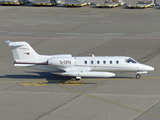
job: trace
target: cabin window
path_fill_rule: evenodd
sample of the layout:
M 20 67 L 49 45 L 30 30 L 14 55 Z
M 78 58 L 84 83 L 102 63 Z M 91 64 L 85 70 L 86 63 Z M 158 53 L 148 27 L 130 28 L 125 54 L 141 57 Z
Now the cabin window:
M 112 64 L 112 61 L 110 61 L 110 64 Z
M 94 61 L 91 61 L 91 64 L 94 64 Z
M 97 64 L 100 64 L 100 61 L 97 61 Z
M 103 64 L 106 64 L 106 61 L 104 59 Z
M 87 61 L 84 61 L 85 64 L 87 64 Z
M 119 61 L 117 59 L 116 64 L 119 64 Z

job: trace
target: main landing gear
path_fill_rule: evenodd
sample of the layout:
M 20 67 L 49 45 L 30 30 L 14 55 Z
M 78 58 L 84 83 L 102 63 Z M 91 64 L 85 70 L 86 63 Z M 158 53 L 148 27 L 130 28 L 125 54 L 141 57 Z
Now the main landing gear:
M 75 77 L 76 82 L 77 81 L 81 80 L 81 77 Z
M 138 73 L 136 76 L 136 79 L 140 79 L 141 77 L 140 73 L 139 75 Z

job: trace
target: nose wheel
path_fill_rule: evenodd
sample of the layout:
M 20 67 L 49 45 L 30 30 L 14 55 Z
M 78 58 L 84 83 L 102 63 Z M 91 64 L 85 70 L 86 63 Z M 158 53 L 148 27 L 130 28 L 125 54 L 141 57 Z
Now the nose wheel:
M 140 73 L 139 75 L 138 73 L 136 76 L 136 79 L 140 79 L 141 77 Z

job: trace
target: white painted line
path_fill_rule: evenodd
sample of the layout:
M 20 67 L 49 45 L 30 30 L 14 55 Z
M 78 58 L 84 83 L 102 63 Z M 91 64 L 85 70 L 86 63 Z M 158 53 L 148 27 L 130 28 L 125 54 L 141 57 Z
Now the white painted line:
M 1 26 L 11 26 L 9 25 L 0 25 Z
M 78 24 L 87 23 L 89 22 L 74 22 L 74 24 Z
M 153 32 L 150 34 L 160 34 L 160 32 Z
M 86 35 L 89 36 L 111 36 L 109 35 Z
M 99 21 L 100 23 L 109 22 L 114 22 L 112 21 Z
M 37 25 L 35 24 L 23 24 L 24 26 L 31 25 Z
M 10 32 L 7 34 L 27 34 L 28 35 L 33 33 L 20 33 Z
M 135 34 L 137 35 L 133 35 L 137 37 L 141 37 L 148 36 L 149 37 L 156 36 L 156 34 Z
M 113 35 L 120 34 L 118 35 L 123 34 L 129 34 L 127 33 L 106 33 L 105 34 Z
M 82 34 L 80 33 L 55 33 L 58 34 Z
M 55 24 L 63 24 L 61 23 L 49 23 L 50 25 Z
M 54 36 L 61 36 L 59 35 L 36 35 L 39 36 L 43 37 L 43 36 L 45 37 L 49 36 L 47 37 Z
M 1 36 L 12 36 L 10 35 L 0 35 Z

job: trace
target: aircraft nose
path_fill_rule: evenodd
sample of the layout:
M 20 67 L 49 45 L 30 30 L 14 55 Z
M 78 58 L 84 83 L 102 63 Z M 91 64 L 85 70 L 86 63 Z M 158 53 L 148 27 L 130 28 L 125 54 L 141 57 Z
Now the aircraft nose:
M 156 70 L 155 69 L 154 67 L 149 66 L 149 70 L 152 71 Z
M 156 68 L 146 65 L 142 64 L 139 68 L 140 72 L 141 70 L 144 71 L 154 71 L 155 69 Z
M 156 69 L 153 67 L 149 66 L 145 66 L 145 69 L 148 71 L 154 71 Z

